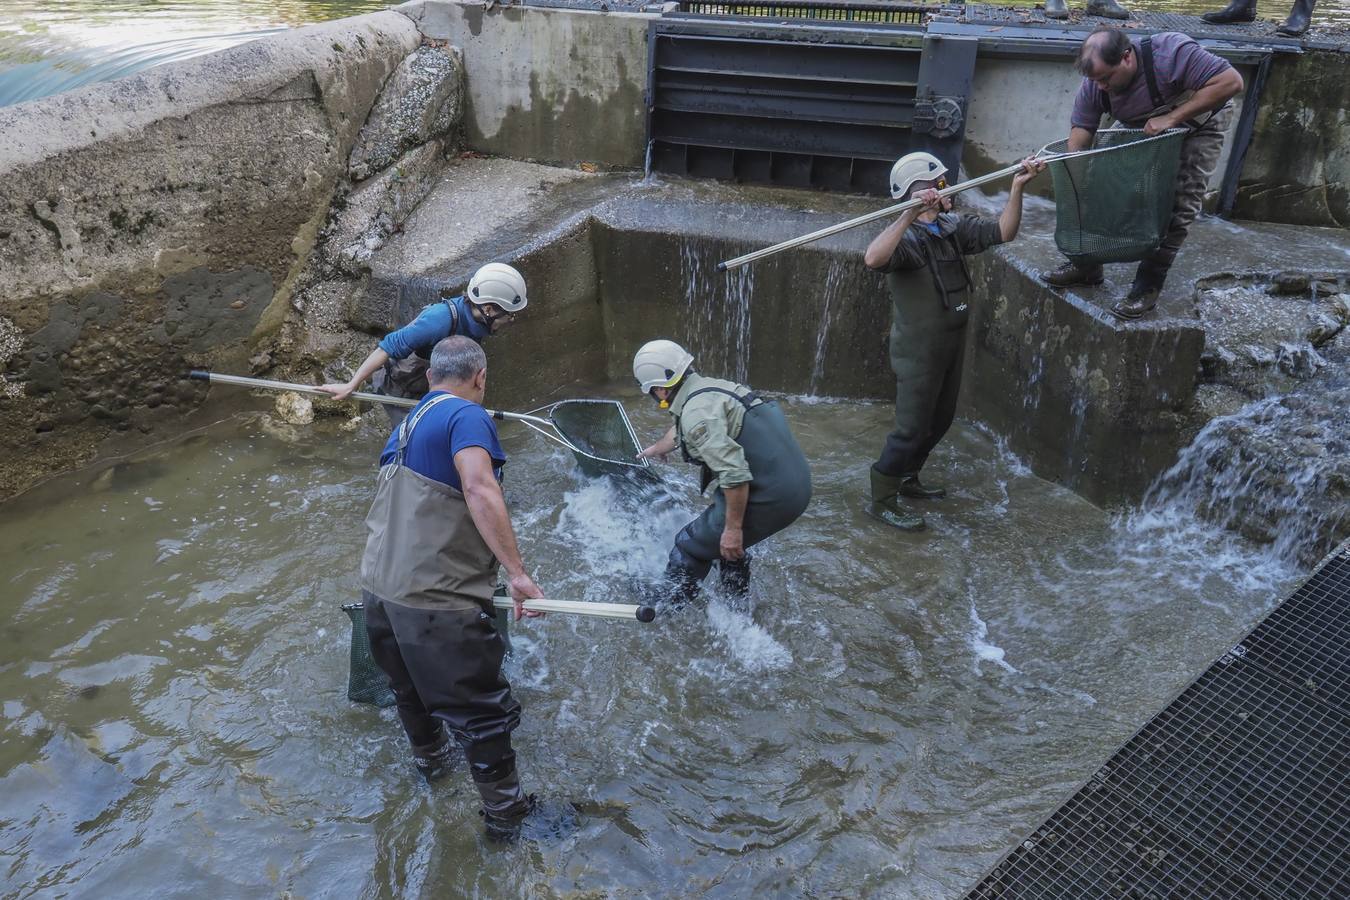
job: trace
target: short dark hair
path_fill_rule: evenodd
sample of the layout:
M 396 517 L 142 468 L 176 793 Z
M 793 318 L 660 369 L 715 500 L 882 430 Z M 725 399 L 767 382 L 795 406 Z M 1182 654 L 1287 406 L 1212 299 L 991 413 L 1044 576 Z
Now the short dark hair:
M 1080 46 L 1074 65 L 1075 69 L 1081 74 L 1090 77 L 1092 69 L 1092 62 L 1098 60 L 1107 66 L 1116 66 L 1123 60 L 1125 53 L 1131 50 L 1133 46 L 1127 33 L 1115 26 L 1101 25 L 1096 28 L 1085 38 Z
M 456 335 L 445 338 L 437 343 L 432 351 L 427 375 L 429 382 L 441 383 L 447 381 L 469 381 L 480 371 L 486 368 L 486 355 L 478 344 L 467 337 Z

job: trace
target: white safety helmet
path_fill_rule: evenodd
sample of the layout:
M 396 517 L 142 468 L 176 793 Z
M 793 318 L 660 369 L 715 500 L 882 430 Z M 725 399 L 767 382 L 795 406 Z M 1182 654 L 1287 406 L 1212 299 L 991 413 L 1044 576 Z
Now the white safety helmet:
M 893 165 L 890 175 L 890 184 L 891 196 L 896 199 L 901 199 L 915 182 L 936 180 L 947 172 L 947 167 L 937 158 L 928 152 L 913 152 L 902 157 Z
M 684 376 L 695 358 L 679 345 L 672 341 L 662 339 L 648 342 L 639 349 L 633 358 L 633 373 L 643 392 L 648 393 L 655 387 L 671 388 Z
M 527 305 L 526 286 L 523 276 L 514 268 L 508 265 L 499 263 L 489 263 L 477 270 L 468 284 L 467 297 L 474 305 L 493 304 L 498 306 L 508 313 L 517 313 Z

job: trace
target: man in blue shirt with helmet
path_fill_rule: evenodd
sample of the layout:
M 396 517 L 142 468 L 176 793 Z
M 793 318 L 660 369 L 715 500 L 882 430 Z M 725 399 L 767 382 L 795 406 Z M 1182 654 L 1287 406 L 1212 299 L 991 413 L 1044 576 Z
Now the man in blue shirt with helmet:
M 525 280 L 515 268 L 501 263 L 489 263 L 478 270 L 470 281 L 465 295 L 446 299 L 425 307 L 411 323 L 386 335 L 348 382 L 323 384 L 320 388 L 340 400 L 355 392 L 369 377 L 376 392 L 389 396 L 419 399 L 428 391 L 426 375 L 430 352 L 441 339 L 457 335 L 467 337 L 478 343 L 512 323 L 527 304 Z M 401 407 L 385 406 L 394 425 L 400 422 L 408 412 Z

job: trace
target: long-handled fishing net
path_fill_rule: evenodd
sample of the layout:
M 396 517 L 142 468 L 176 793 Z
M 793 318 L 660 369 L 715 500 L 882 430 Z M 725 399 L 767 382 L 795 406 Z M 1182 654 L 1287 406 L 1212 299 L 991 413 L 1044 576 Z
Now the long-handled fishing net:
M 609 399 L 569 399 L 555 402 L 527 413 L 517 413 L 488 409 L 488 414 L 497 419 L 520 422 L 573 453 L 583 473 L 589 476 L 622 475 L 648 480 L 657 479 L 648 460 L 637 458 L 641 448 L 624 407 L 618 401 Z M 213 383 L 306 394 L 332 399 L 331 395 L 315 386 L 195 370 L 188 377 Z M 405 407 L 416 406 L 416 400 L 363 392 L 350 394 L 351 399 Z
M 1067 141 L 1051 142 L 1032 158 L 1049 164 L 1055 181 L 1057 214 L 1056 238 L 1065 254 L 1088 263 L 1100 255 L 1105 262 L 1139 258 L 1161 240 L 1172 208 L 1180 145 L 1186 129 L 1173 129 L 1152 138 L 1135 129 L 1112 129 L 1100 132 L 1093 147 L 1079 151 L 1066 151 Z M 924 201 L 914 198 L 717 264 L 718 271 L 724 271 L 922 206 Z M 1023 168 L 1021 163 L 941 189 L 938 196 L 946 197 L 1017 174 Z M 1056 166 L 1074 166 L 1056 174 Z

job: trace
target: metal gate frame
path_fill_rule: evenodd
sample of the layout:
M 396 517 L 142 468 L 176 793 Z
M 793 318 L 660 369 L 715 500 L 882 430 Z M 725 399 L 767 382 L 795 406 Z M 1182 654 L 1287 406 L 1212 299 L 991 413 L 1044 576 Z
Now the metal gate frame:
M 914 150 L 933 152 L 954 172 L 960 161 L 978 39 L 926 33 L 924 26 L 807 20 L 793 22 L 669 13 L 650 23 L 647 106 L 648 170 L 771 184 L 886 194 L 888 169 L 897 157 Z M 829 78 L 827 66 L 837 66 L 841 76 Z M 679 62 L 699 65 L 671 65 L 673 52 Z

